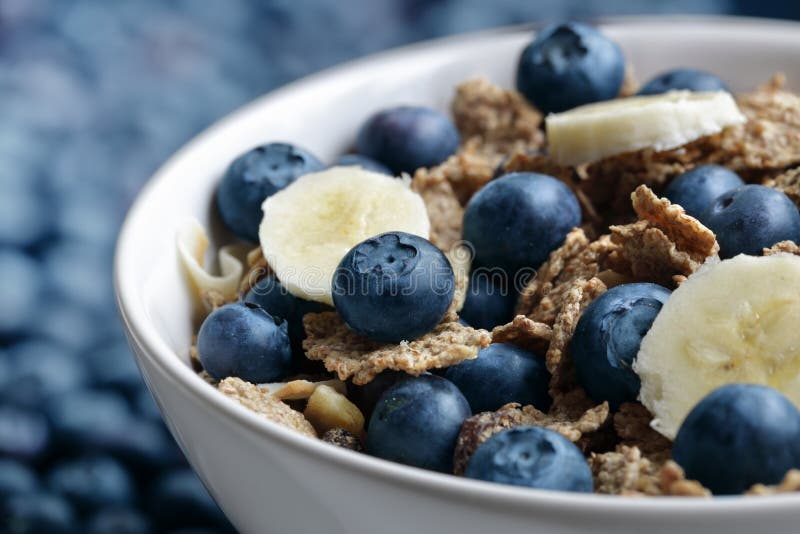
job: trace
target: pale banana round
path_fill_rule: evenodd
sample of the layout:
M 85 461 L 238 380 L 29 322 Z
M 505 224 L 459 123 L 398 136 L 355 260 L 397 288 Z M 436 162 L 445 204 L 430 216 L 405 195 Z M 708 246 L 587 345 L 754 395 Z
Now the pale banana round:
M 728 260 L 707 264 L 681 284 L 672 294 L 643 340 L 633 368 L 641 379 L 640 400 L 654 415 L 653 428 L 672 440 L 689 411 L 706 395 L 720 386 L 731 383 L 752 383 L 770 386 L 782 392 L 800 407 L 800 257 L 787 254 L 762 257 L 740 255 Z
M 372 172 L 354 166 L 336 167 L 302 176 L 286 188 L 266 199 L 262 206 L 264 214 L 259 230 L 260 242 L 265 258 L 283 285 L 295 296 L 332 305 L 332 279 L 339 262 L 352 247 L 366 239 L 387 231 L 401 231 L 427 238 L 430 232 L 430 224 L 425 205 L 421 197 L 410 189 L 410 181 Z
M 725 127 L 745 122 L 745 118 L 739 110 L 731 94 L 722 91 L 712 92 L 671 91 L 663 94 L 623 98 L 578 107 L 568 111 L 547 116 L 546 121 L 549 154 L 560 165 L 575 165 L 589 162 L 622 153 L 649 148 L 659 151 L 673 149 L 705 136 L 719 132 Z

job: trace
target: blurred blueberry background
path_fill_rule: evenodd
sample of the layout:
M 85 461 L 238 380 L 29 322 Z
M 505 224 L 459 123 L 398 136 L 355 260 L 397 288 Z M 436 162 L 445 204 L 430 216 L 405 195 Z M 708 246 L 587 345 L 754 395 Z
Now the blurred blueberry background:
M 504 24 L 627 13 L 726 13 L 800 18 L 798 2 L 729 0 L 426 0 L 0 0 L 0 533 L 60 533 L 228 532 L 232 529 L 185 462 L 167 432 L 131 358 L 116 317 L 111 281 L 111 262 L 117 229 L 137 190 L 162 161 L 199 130 L 250 99 L 305 74 L 363 54 L 422 39 Z

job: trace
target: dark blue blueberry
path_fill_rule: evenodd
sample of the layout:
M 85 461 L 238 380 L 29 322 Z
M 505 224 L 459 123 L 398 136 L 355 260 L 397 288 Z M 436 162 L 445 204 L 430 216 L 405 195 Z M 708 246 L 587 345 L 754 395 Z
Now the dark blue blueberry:
M 305 338 L 305 332 L 302 320 L 304 315 L 308 313 L 319 313 L 329 308 L 323 304 L 295 297 L 273 276 L 267 276 L 258 281 L 245 296 L 244 300 L 257 305 L 264 309 L 269 315 L 288 321 L 288 333 L 293 353 L 299 358 L 305 359 L 301 341 Z
M 533 173 L 512 173 L 492 181 L 472 197 L 465 210 L 463 238 L 474 247 L 476 264 L 485 267 L 496 267 L 504 270 L 509 280 L 514 280 L 517 272 L 523 268 L 536 268 L 548 258 L 550 252 L 562 244 L 568 232 L 581 223 L 581 210 L 575 195 L 564 183 L 550 176 Z
M 593 489 L 592 473 L 586 460 L 581 452 L 574 444 L 557 432 L 534 426 L 523 426 L 501 432 L 493 436 L 479 447 L 471 457 L 465 471 L 465 477 L 492 482 L 550 490 L 591 493 Z
M 134 473 L 138 476 L 148 477 L 156 474 L 165 468 L 183 465 L 185 460 L 178 446 L 166 429 L 163 423 L 137 418 L 131 418 L 127 423 L 127 435 L 116 432 L 98 435 L 95 441 L 89 445 L 93 448 L 102 453 L 111 455 L 122 462 Z
M 32 257 L 10 248 L 0 248 L 0 303 L 0 336 L 15 334 L 33 322 L 41 320 L 37 312 L 41 308 L 40 301 L 45 291 L 43 283 L 44 277 L 41 268 Z
M 394 174 L 413 173 L 418 168 L 435 166 L 443 161 L 457 150 L 460 140 L 459 133 L 451 119 L 439 112 L 428 108 L 411 106 L 401 106 L 381 111 L 371 116 L 361 127 L 358 133 L 356 144 L 358 152 L 386 165 Z
M 255 304 L 239 302 L 223 306 L 210 314 L 204 321 L 198 333 L 197 348 L 199 357 L 204 369 L 216 379 L 221 380 L 230 376 L 236 376 L 253 383 L 276 382 L 286 377 L 291 370 L 292 357 L 287 322 L 272 316 Z
M 490 270 L 477 268 L 471 274 L 465 301 L 459 316 L 468 324 L 476 328 L 490 330 L 496 326 L 510 322 L 513 318 L 518 295 L 516 289 L 513 285 L 513 280 L 509 280 L 505 273 L 494 273 Z
M 640 379 L 632 368 L 642 340 L 670 295 L 670 291 L 659 285 L 648 283 L 632 283 L 612 288 L 591 303 L 580 317 L 571 341 L 570 352 L 575 365 L 578 380 L 589 396 L 596 402 L 608 401 L 613 410 L 623 402 L 636 400 L 640 387 Z
M 354 385 L 351 380 L 347 382 L 348 399 L 352 401 L 360 410 L 368 422 L 376 404 L 383 393 L 390 387 L 399 381 L 410 376 L 406 373 L 401 371 L 392 371 L 388 370 L 381 373 L 368 383 L 360 386 Z
M 588 103 L 612 99 L 619 94 L 625 75 L 625 59 L 618 45 L 590 26 L 574 22 L 547 26 L 538 33 L 534 41 L 525 48 L 519 59 L 516 81 L 517 89 L 533 104 L 544 113 L 559 112 Z
M 161 531 L 169 529 L 185 527 L 199 527 L 214 528 L 227 532 L 233 530 L 224 514 L 219 508 L 195 474 L 189 469 L 181 469 L 168 472 L 163 475 L 156 481 L 149 492 L 150 502 L 150 513 Z
M 14 187 L 3 188 L 0 198 L 0 246 L 25 247 L 31 246 L 41 240 L 50 230 L 51 214 L 45 201 L 37 193 L 33 187 L 16 183 Z
M 150 534 L 152 530 L 148 520 L 142 513 L 132 508 L 120 507 L 113 507 L 101 510 L 95 514 L 89 519 L 87 529 L 87 534 Z
M 673 203 L 682 206 L 687 214 L 698 219 L 718 196 L 744 185 L 744 181 L 734 172 L 722 166 L 709 164 L 697 167 L 678 176 L 665 189 L 663 195 Z
M 515 402 L 525 405 L 532 405 L 544 412 L 548 411 L 551 401 L 548 391 L 550 376 L 543 357 L 508 344 L 494 343 L 479 352 L 476 359 L 468 360 L 447 369 L 445 377 L 457 386 L 468 401 L 474 413 L 496 410 L 505 404 Z
M 797 208 L 783 192 L 760 185 L 745 185 L 717 197 L 698 219 L 715 234 L 720 247 L 720 255 L 724 260 L 740 254 L 761 255 L 763 248 L 768 248 L 780 241 L 789 240 L 800 243 L 800 214 Z
M 366 170 L 389 175 L 393 174 L 389 168 L 383 164 L 369 157 L 359 154 L 345 154 L 338 158 L 336 162 L 331 166 L 358 166 Z
M 667 71 L 657 75 L 642 86 L 637 94 L 642 95 L 649 95 L 665 93 L 671 90 L 688 90 L 697 92 L 716 91 L 729 91 L 723 81 L 713 74 L 703 71 L 691 69 L 681 68 Z
M 45 410 L 53 431 L 54 447 L 61 453 L 77 453 L 91 450 L 96 452 L 99 445 L 115 436 L 122 440 L 129 438 L 128 424 L 131 419 L 131 414 L 125 399 L 115 392 L 76 391 L 55 397 L 46 405 Z
M 431 374 L 414 378 L 404 379 L 387 389 L 380 398 L 369 421 L 366 448 L 371 455 L 409 465 L 444 472 L 452 472 L 455 443 L 463 421 L 471 415 L 469 404 L 457 387 L 446 379 Z
M 79 530 L 76 523 L 76 514 L 68 502 L 62 497 L 46 493 L 38 493 L 14 495 L 2 501 L 2 506 L 0 510 L 0 532 L 19 534 L 77 534 Z
M 800 411 L 783 395 L 770 387 L 748 384 L 731 384 L 716 389 L 697 404 L 683 422 L 674 441 L 673 458 L 685 470 L 688 478 L 697 480 L 716 494 L 739 494 L 758 483 L 770 485 L 777 484 L 790 469 L 800 468 Z
M 14 345 L 9 352 L 10 366 L 8 381 L 14 387 L 7 387 L 0 394 L 3 400 L 17 406 L 38 410 L 50 397 L 83 387 L 88 381 L 87 373 L 82 362 L 71 353 L 49 342 L 39 341 L 26 341 Z
M 342 259 L 333 278 L 333 302 L 342 319 L 354 331 L 371 339 L 391 343 L 414 339 L 430 331 L 439 323 L 452 301 L 455 287 L 454 274 L 449 261 L 441 251 L 424 238 L 402 232 L 388 232 L 366 240 L 353 247 Z
M 36 491 L 38 484 L 35 473 L 29 467 L 22 463 L 9 459 L 0 459 L 0 500 L 12 494 L 24 494 Z
M 104 343 L 85 353 L 84 356 L 95 387 L 102 389 L 113 389 L 121 392 L 133 398 L 145 386 L 131 350 L 126 342 L 120 340 L 109 343 Z
M 0 458 L 11 458 L 26 462 L 33 462 L 43 457 L 47 450 L 51 438 L 46 419 L 37 412 L 19 409 L 6 405 L 0 405 Z
M 261 206 L 265 199 L 288 185 L 301 175 L 323 169 L 324 165 L 313 155 L 300 147 L 285 143 L 270 143 L 253 149 L 240 156 L 229 166 L 217 190 L 216 201 L 221 217 L 230 230 L 240 238 L 253 242 L 258 242 L 258 229 L 263 216 Z
M 134 484 L 127 471 L 117 462 L 111 458 L 99 456 L 90 456 L 74 460 L 70 460 L 54 466 L 47 476 L 47 486 L 51 491 L 68 499 L 78 511 L 84 513 L 108 506 L 128 505 L 133 499 L 135 494 Z

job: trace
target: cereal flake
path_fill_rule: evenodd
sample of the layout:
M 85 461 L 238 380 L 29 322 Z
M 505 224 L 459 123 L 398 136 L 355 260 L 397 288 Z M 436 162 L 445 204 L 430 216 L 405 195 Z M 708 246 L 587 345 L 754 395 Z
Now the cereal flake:
M 444 177 L 436 173 L 435 169 L 418 169 L 411 184 L 412 190 L 420 194 L 426 207 L 431 226 L 430 235 L 430 241 L 441 250 L 448 251 L 461 240 L 462 232 L 462 223 L 464 210 L 455 194 L 451 185 Z
M 510 323 L 495 327 L 492 331 L 492 343 L 508 343 L 537 354 L 545 354 L 552 337 L 552 329 L 549 325 L 537 322 L 523 315 L 517 315 Z
M 665 460 L 671 456 L 672 442 L 651 428 L 650 424 L 653 418 L 651 413 L 641 404 L 637 402 L 628 402 L 620 405 L 618 412 L 614 414 L 613 422 L 614 428 L 623 445 L 630 447 L 636 447 L 647 457 Z
M 792 241 L 781 241 L 769 248 L 763 248 L 763 254 L 766 255 L 787 254 L 800 255 L 800 246 Z
M 768 486 L 761 484 L 755 485 L 746 492 L 747 495 L 774 495 L 783 493 L 800 492 L 800 470 L 796 469 L 791 469 L 785 476 L 781 483 L 773 486 Z

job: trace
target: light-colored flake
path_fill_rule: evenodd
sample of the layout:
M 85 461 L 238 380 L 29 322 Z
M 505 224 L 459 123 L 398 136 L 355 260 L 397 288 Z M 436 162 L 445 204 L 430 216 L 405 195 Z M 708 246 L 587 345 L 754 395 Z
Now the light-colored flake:
M 714 234 L 697 220 L 685 213 L 682 207 L 672 204 L 666 199 L 659 199 L 647 186 L 639 186 L 632 195 L 634 210 L 641 219 L 629 225 L 611 227 L 611 241 L 619 247 L 608 256 L 608 264 L 613 270 L 630 276 L 634 279 L 669 286 L 675 286 L 675 276 L 689 276 L 699 268 L 708 258 L 715 257 L 719 250 Z
M 567 293 L 577 279 L 587 280 L 596 276 L 603 267 L 609 254 L 615 247 L 608 236 L 604 236 L 591 243 L 582 229 L 574 229 L 567 236 L 562 246 L 552 252 L 549 258 L 539 269 L 536 275 L 521 292 L 516 312 L 526 316 L 535 321 L 552 325 L 561 310 Z
M 263 278 L 273 273 L 273 272 L 263 254 L 261 247 L 258 247 L 251 250 L 247 255 L 247 261 L 248 269 L 241 281 L 239 288 L 240 295 L 245 295 Z
M 747 495 L 774 495 L 784 493 L 800 492 L 800 470 L 796 469 L 791 469 L 785 476 L 781 483 L 773 486 L 768 486 L 761 484 L 755 485 L 746 492 Z
M 538 148 L 544 144 L 544 136 L 541 130 L 542 115 L 526 101 L 522 95 L 515 91 L 502 88 L 482 78 L 465 81 L 458 85 L 452 104 L 452 111 L 455 122 L 464 139 L 478 139 L 483 148 L 488 152 L 506 154 L 516 147 Z
M 624 98 L 624 97 L 633 96 L 639 91 L 640 85 L 636 77 L 634 69 L 632 65 L 628 64 L 625 69 L 625 74 L 622 85 L 620 89 L 619 97 Z
M 782 192 L 788 196 L 796 206 L 800 207 L 800 167 L 794 167 L 783 172 L 765 183 L 766 186 L 774 188 Z
M 450 183 L 444 177 L 437 174 L 434 169 L 422 169 L 416 171 L 412 184 L 412 190 L 416 192 L 421 196 L 426 207 L 430 223 L 430 241 L 442 251 L 448 251 L 461 241 L 462 233 L 462 224 L 464 209 L 456 196 Z
M 466 246 L 456 246 L 446 252 L 446 256 L 454 272 L 455 287 L 453 299 L 447 314 L 458 313 L 462 308 L 466 299 L 469 282 L 470 269 L 472 258 L 470 251 Z
M 781 241 L 772 246 L 773 247 L 763 249 L 763 255 L 787 254 L 800 255 L 800 246 L 792 241 Z
M 328 371 L 337 373 L 340 379 L 345 380 L 352 377 L 354 385 L 362 385 L 368 383 L 383 370 L 398 370 L 416 376 L 429 369 L 448 367 L 468 359 L 475 359 L 479 350 L 489 345 L 491 341 L 491 335 L 483 330 L 477 330 L 457 322 L 441 323 L 430 332 L 417 339 L 396 344 L 383 344 L 372 341 L 351 331 L 335 311 L 305 315 L 304 321 L 307 337 L 302 344 L 309 359 L 323 361 Z
M 257 386 L 235 377 L 228 377 L 219 383 L 218 390 L 225 395 L 247 408 L 271 421 L 294 430 L 307 436 L 316 438 L 317 434 L 313 426 L 301 413 L 294 410 L 282 401 L 275 398 L 270 394 Z
M 504 430 L 521 426 L 537 426 L 558 432 L 571 441 L 578 442 L 584 435 L 597 431 L 608 418 L 609 412 L 607 403 L 592 407 L 575 419 L 566 418 L 561 414 L 546 414 L 531 406 L 521 406 L 517 403 L 508 403 L 496 411 L 479 413 L 467 419 L 463 424 L 457 440 L 454 456 L 454 473 L 463 474 L 469 460 L 477 448 L 491 437 Z
M 549 345 L 552 335 L 552 328 L 547 324 L 536 322 L 523 315 L 517 315 L 510 323 L 498 326 L 493 329 L 491 334 L 493 343 L 508 343 L 537 354 L 545 354 Z
M 346 394 L 346 385 L 341 380 L 330 380 L 315 382 L 303 379 L 298 379 L 285 383 L 263 384 L 257 384 L 260 388 L 270 392 L 275 399 L 284 400 L 305 400 L 312 396 L 318 387 L 323 386 L 329 387 L 342 394 Z
M 671 454 L 672 442 L 651 428 L 650 424 L 653 418 L 649 411 L 641 404 L 637 402 L 628 402 L 620 405 L 619 409 L 614 415 L 613 422 L 614 428 L 623 445 L 631 447 L 637 447 L 646 457 L 667 460 Z
M 364 437 L 365 418 L 361 411 L 342 393 L 327 385 L 321 385 L 314 390 L 303 413 L 306 418 L 314 427 L 319 434 L 323 434 L 332 429 L 341 428 L 360 438 Z
M 659 475 L 661 494 L 668 496 L 701 497 L 710 497 L 712 493 L 697 481 L 686 479 L 684 471 L 678 464 L 671 460 L 667 460 L 661 468 Z

